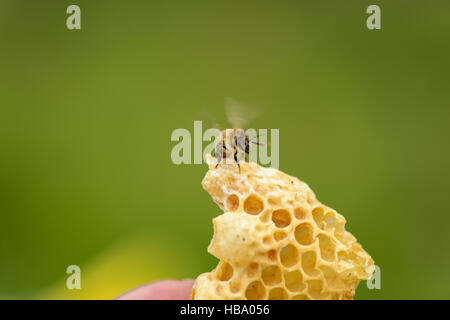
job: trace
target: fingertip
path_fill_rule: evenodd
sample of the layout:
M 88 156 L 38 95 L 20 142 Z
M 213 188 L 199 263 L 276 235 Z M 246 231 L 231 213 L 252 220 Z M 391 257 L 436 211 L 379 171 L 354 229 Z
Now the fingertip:
M 190 297 L 191 291 L 194 284 L 194 279 L 184 279 L 182 280 L 164 280 L 158 281 L 145 285 L 141 286 L 130 291 L 118 297 L 117 300 L 188 300 Z

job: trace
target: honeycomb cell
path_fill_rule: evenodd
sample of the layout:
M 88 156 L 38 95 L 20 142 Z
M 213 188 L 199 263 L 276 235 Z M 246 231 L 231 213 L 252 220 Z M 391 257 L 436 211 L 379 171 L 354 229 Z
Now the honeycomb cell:
M 329 236 L 323 234 L 319 234 L 318 238 L 319 240 L 320 254 L 323 260 L 330 261 L 330 262 L 335 261 L 336 257 L 336 246 Z
M 296 239 L 299 244 L 304 245 L 309 245 L 313 243 L 314 242 L 313 233 L 314 233 L 312 225 L 309 223 L 303 223 L 296 226 L 294 234 Z
M 278 287 L 271 290 L 270 289 L 268 300 L 286 300 L 288 296 L 286 291 L 282 288 Z
M 286 239 L 287 234 L 283 231 L 277 231 L 274 233 L 274 237 L 275 241 L 280 241 L 284 239 L 285 237 Z
M 263 244 L 268 245 L 270 245 L 272 241 L 271 237 L 269 236 L 265 236 L 263 239 Z
M 233 194 L 229 196 L 228 197 L 226 202 L 227 204 L 227 208 L 226 206 L 227 211 L 231 211 L 232 212 L 236 211 L 239 207 L 239 198 L 237 195 Z
M 298 251 L 296 247 L 290 244 L 281 249 L 280 254 L 280 261 L 284 267 L 291 267 L 297 264 L 299 259 L 298 255 Z
M 317 257 L 315 251 L 307 251 L 309 252 L 305 252 L 302 256 L 302 268 L 305 273 L 311 276 L 316 276 L 320 273 L 319 272 L 316 268 L 316 263 Z
M 253 194 L 252 194 L 245 199 L 244 204 L 244 211 L 249 214 L 254 215 L 256 215 L 263 211 L 264 207 L 264 202 L 257 196 Z
M 329 299 L 334 300 L 340 300 L 340 296 L 339 293 L 335 292 L 331 295 L 331 298 Z
M 327 226 L 331 228 L 336 226 L 337 220 L 334 213 L 332 212 L 328 212 L 325 216 L 324 220 Z
M 271 214 L 272 213 L 268 210 L 265 211 L 261 214 L 259 216 L 260 221 L 264 223 L 268 222 L 270 218 Z
M 291 216 L 289 212 L 289 211 L 282 209 L 278 210 L 275 210 L 272 214 L 272 221 L 275 223 L 276 227 L 281 228 L 287 227 L 291 222 Z
M 221 285 L 216 285 L 215 290 L 216 292 L 219 296 L 223 294 L 223 286 Z
M 345 231 L 344 224 L 340 223 L 337 223 L 335 226 L 334 235 L 339 241 L 345 244 L 346 243 L 345 238 Z
M 247 273 L 248 277 L 250 278 L 254 277 L 257 273 L 259 269 L 259 265 L 256 263 L 251 263 L 248 268 Z
M 315 208 L 314 208 L 312 213 L 314 221 L 316 222 L 317 226 L 318 226 L 323 229 L 324 225 L 323 226 L 324 212 L 324 208 L 320 206 L 319 206 Z
M 339 261 L 344 261 L 348 263 L 350 263 L 352 258 L 346 251 L 341 250 L 337 252 L 337 256 Z
M 307 217 L 308 213 L 308 210 L 306 208 L 302 207 L 296 207 L 294 210 L 294 214 L 295 218 L 299 220 L 303 220 Z
M 277 206 L 281 205 L 281 198 L 278 196 L 276 196 L 272 195 L 268 197 L 268 203 L 272 206 Z
M 323 289 L 323 282 L 320 280 L 307 280 L 308 292 L 310 296 L 314 299 L 323 299 L 324 297 L 322 293 Z
M 230 290 L 232 293 L 236 293 L 239 292 L 241 285 L 240 281 L 238 280 L 232 280 L 229 285 Z
M 285 272 L 284 277 L 285 281 L 285 285 L 288 290 L 292 292 L 297 292 L 302 291 L 306 288 L 303 282 L 303 278 L 302 274 L 299 270 L 295 270 L 290 272 Z
M 265 285 L 272 286 L 277 284 L 281 282 L 282 278 L 280 269 L 276 265 L 272 265 L 267 267 L 266 267 L 262 270 L 261 277 Z
M 248 300 L 260 300 L 265 298 L 265 294 L 266 294 L 265 288 L 261 282 L 259 281 L 253 281 L 248 285 L 246 290 L 245 295 Z
M 273 262 L 276 261 L 276 250 L 271 250 L 268 252 L 268 256 L 269 260 Z
M 232 267 L 229 263 L 223 262 L 221 262 L 218 267 L 217 272 L 217 278 L 221 281 L 227 281 L 232 277 L 233 273 L 234 272 Z
M 338 285 L 336 272 L 331 268 L 327 266 L 320 266 L 319 268 L 323 275 L 327 283 L 328 287 L 333 288 L 337 287 L 337 285 Z

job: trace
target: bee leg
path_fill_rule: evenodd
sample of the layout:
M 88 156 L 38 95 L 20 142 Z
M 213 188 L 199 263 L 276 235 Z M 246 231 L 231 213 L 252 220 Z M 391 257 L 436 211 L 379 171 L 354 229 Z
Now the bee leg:
M 240 166 L 239 162 L 237 158 L 237 149 L 234 154 L 234 159 L 237 164 L 239 170 L 239 174 L 241 173 Z
M 216 156 L 217 163 L 215 167 L 216 168 L 218 167 L 223 158 L 223 153 L 222 151 L 220 152 L 215 152 L 217 153 Z M 226 146 L 222 144 L 222 149 L 227 150 Z
M 216 169 L 218 167 L 222 160 L 222 154 L 221 154 L 216 157 L 217 161 L 217 163 L 215 167 Z

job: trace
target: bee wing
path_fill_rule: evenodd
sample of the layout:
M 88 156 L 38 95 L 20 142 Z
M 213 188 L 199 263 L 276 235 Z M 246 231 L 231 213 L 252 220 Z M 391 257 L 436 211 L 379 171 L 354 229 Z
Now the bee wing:
M 212 114 L 212 113 L 206 110 L 202 110 L 199 114 L 199 118 L 202 120 L 203 124 L 203 129 L 215 128 L 221 130 L 223 130 L 223 127 Z
M 232 98 L 227 97 L 225 100 L 225 110 L 227 118 L 231 125 L 235 128 L 245 128 L 249 122 L 255 119 L 260 113 L 258 109 L 254 106 L 249 105 L 238 101 Z

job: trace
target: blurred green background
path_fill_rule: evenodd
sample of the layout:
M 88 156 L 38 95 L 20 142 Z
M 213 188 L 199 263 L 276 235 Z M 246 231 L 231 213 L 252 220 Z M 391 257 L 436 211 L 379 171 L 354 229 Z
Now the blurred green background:
M 450 174 L 449 127 L 450 75 L 450 3 L 446 1 L 112 1 L 44 1 L 0 0 L 0 299 L 111 298 L 138 285 L 161 278 L 192 278 L 215 267 L 217 260 L 206 251 L 213 232 L 211 218 L 222 213 L 200 185 L 207 165 L 174 165 L 170 159 L 172 130 L 180 127 L 193 131 L 193 122 L 208 112 L 226 127 L 223 100 L 228 96 L 259 106 L 264 112 L 250 127 L 280 129 L 280 169 L 307 182 L 321 201 L 346 216 L 348 227 L 381 268 L 381 290 L 370 290 L 361 282 L 355 299 L 450 299 L 450 246 L 448 201 Z M 82 267 L 82 291 L 65 289 L 66 266 L 74 264 Z M 72 3 L 81 6 L 82 30 L 66 30 L 66 7 Z M 369 31 L 366 27 L 366 8 L 371 4 L 381 5 L 382 30 Z

